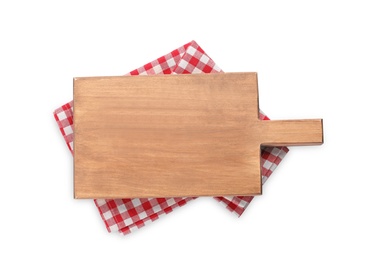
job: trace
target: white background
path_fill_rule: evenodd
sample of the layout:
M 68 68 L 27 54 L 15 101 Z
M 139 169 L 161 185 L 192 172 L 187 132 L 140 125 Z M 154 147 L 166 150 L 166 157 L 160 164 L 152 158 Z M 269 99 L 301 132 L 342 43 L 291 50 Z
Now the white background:
M 0 154 L 0 258 L 5 259 L 133 259 L 197 259 L 223 258 L 228 259 L 313 259 L 317 258 L 366 259 L 367 223 L 366 125 L 363 121 L 366 112 L 367 60 L 367 8 L 364 1 L 208 1 L 124 1 L 0 1 Z M 224 71 L 258 71 L 261 109 L 273 119 L 324 118 L 325 142 L 323 146 L 292 148 L 284 161 L 265 185 L 262 196 L 255 199 L 240 219 L 210 198 L 200 198 L 147 226 L 127 236 L 108 233 L 92 201 L 73 199 L 72 182 L 72 158 L 60 134 L 52 114 L 54 109 L 72 99 L 72 78 L 76 76 L 122 75 L 194 39 Z

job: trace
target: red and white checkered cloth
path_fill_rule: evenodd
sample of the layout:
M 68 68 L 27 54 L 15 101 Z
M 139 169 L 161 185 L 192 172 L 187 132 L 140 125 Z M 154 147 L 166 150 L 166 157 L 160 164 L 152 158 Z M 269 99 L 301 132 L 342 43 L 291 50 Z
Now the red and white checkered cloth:
M 185 205 L 189 201 L 196 198 L 147 198 L 141 199 L 137 198 L 129 199 L 96 199 L 94 201 L 109 232 L 116 231 L 126 234 L 145 225 L 146 223 L 151 222 L 159 218 L 162 214 L 166 214 L 170 212 L 175 208 Z M 203 73 L 217 73 L 222 71 L 196 42 L 192 41 L 173 51 L 135 70 L 131 71 L 128 75 L 178 74 Z M 72 101 L 64 105 L 54 111 L 54 116 L 67 145 L 73 155 L 73 103 Z M 289 150 L 285 147 L 263 147 L 261 153 L 262 177 L 262 183 L 264 184 L 268 178 L 279 164 Z M 252 200 L 253 196 L 229 196 L 225 197 L 215 197 L 216 200 L 220 202 L 229 210 L 240 216 Z M 260 110 L 260 118 L 263 120 L 270 120 L 263 114 Z

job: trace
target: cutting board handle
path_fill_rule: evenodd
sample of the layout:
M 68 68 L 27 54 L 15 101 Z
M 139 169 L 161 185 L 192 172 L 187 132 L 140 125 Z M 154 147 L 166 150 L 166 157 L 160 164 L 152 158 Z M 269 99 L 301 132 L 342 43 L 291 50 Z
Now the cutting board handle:
M 269 146 L 281 146 L 304 145 L 317 145 L 323 143 L 323 119 L 309 119 L 305 120 L 266 120 L 260 121 L 262 133 L 262 139 L 267 141 L 262 141 L 262 145 Z

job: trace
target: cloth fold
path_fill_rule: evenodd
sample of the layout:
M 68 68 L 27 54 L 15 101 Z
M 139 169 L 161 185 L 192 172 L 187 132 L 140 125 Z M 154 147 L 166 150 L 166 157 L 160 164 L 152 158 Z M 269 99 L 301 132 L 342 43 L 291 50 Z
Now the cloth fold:
M 144 225 L 157 219 L 161 216 L 171 212 L 176 208 L 184 205 L 191 200 L 196 199 L 191 197 L 185 197 L 183 198 L 147 198 L 141 199 L 137 198 L 127 199 L 95 199 L 94 201 L 105 224 L 108 231 L 117 231 L 123 234 L 127 234 L 136 229 L 143 227 Z M 222 71 L 194 40 L 153 61 L 127 74 L 132 76 L 139 75 L 170 74 L 213 73 L 220 73 Z M 55 110 L 54 117 L 70 151 L 73 155 L 73 100 Z M 262 180 L 263 185 L 282 160 L 288 151 L 288 147 L 262 147 L 261 152 Z M 242 214 L 252 200 L 254 196 L 228 196 L 214 198 L 232 212 L 239 216 Z M 260 119 L 265 120 L 270 120 L 267 116 L 260 111 Z

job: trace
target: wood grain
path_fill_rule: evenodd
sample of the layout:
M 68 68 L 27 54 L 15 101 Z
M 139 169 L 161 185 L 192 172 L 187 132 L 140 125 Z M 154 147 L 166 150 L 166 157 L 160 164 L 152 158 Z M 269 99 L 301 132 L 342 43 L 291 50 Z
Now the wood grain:
M 322 120 L 261 121 L 258 117 L 257 73 L 225 73 L 219 74 L 142 76 L 74 78 L 74 198 L 124 198 L 239 195 L 261 195 L 260 150 L 261 144 L 272 145 L 296 145 L 319 144 L 323 143 Z

